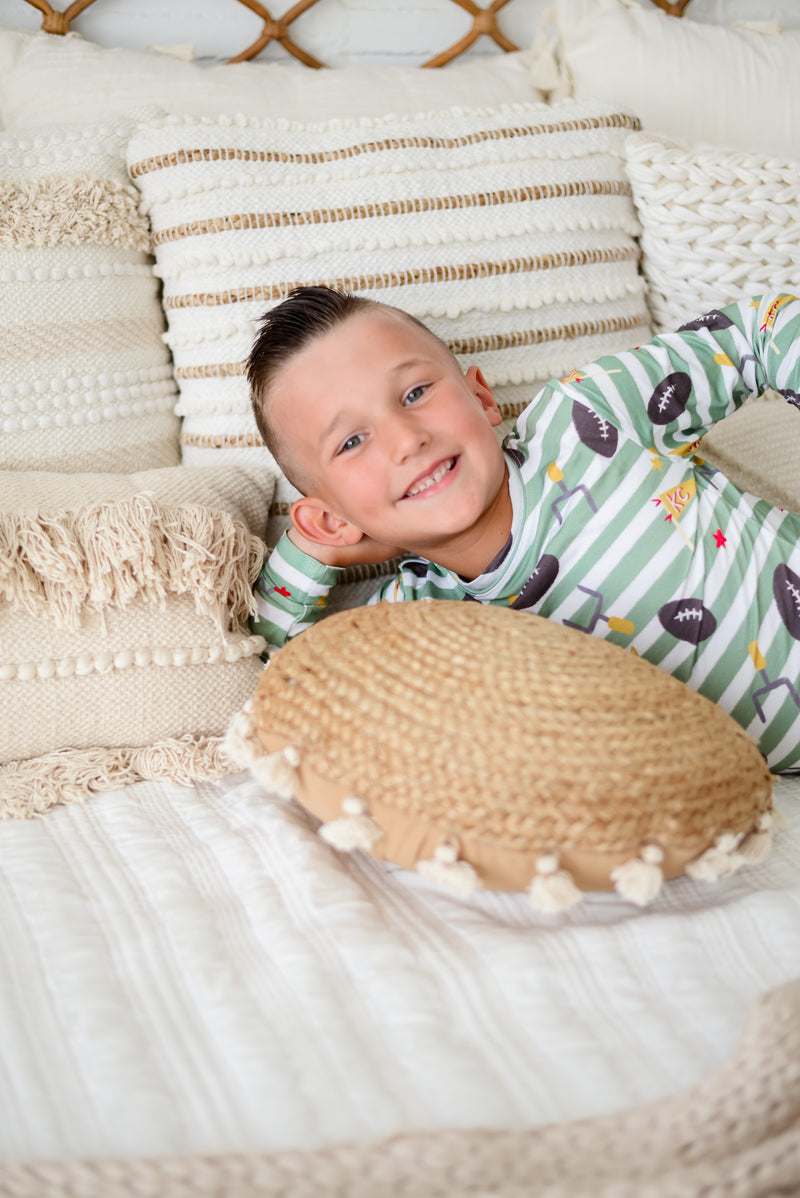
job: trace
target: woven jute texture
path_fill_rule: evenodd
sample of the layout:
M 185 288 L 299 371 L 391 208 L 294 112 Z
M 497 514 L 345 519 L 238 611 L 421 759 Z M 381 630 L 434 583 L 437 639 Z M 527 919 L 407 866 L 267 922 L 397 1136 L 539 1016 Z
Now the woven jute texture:
M 372 606 L 333 615 L 285 646 L 261 677 L 254 705 L 257 730 L 298 748 L 303 764 L 362 798 L 511 849 L 550 852 L 570 844 L 604 853 L 639 848 L 648 843 L 690 847 L 719 833 L 749 831 L 771 803 L 771 779 L 756 745 L 725 712 L 672 677 L 618 647 L 536 616 L 471 603 L 440 601 Z
M 689 1090 L 642 1107 L 580 1121 L 517 1131 L 470 1129 L 393 1136 L 379 1141 L 333 1145 L 314 1151 L 285 1151 L 272 1154 L 189 1157 L 8 1162 L 0 1167 L 1 1198 L 197 1198 L 415 1198 L 627 1198 L 768 1198 L 800 1194 L 800 981 L 772 990 L 751 1007 L 739 1042 L 729 1059 L 703 1082 Z

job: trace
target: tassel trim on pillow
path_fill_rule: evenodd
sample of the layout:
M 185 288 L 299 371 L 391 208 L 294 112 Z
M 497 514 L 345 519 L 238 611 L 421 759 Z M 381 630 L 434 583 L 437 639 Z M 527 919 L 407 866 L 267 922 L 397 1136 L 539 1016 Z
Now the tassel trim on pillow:
M 223 737 L 184 737 L 165 740 L 142 748 L 125 747 L 57 750 L 38 757 L 9 763 L 0 767 L 0 819 L 36 817 L 57 805 L 86 801 L 94 793 L 118 789 L 143 780 L 161 780 L 177 785 L 189 785 L 198 780 L 212 780 L 232 772 L 232 762 L 224 750 Z
M 225 512 L 216 512 L 198 504 L 178 507 L 162 506 L 149 495 L 141 494 L 130 499 L 92 505 L 76 511 L 0 513 L 0 599 L 29 613 L 65 627 L 80 627 L 82 610 L 101 611 L 106 607 L 123 608 L 136 597 L 161 604 L 169 594 L 192 594 L 198 612 L 212 617 L 223 632 L 242 625 L 256 611 L 252 588 L 263 561 L 264 544 L 241 523 Z

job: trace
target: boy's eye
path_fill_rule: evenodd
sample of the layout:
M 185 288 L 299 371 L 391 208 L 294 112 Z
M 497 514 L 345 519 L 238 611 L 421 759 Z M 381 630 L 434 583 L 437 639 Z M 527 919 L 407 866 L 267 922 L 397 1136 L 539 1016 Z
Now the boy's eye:
M 346 452 L 355 448 L 362 442 L 364 438 L 362 434 L 353 434 L 342 443 L 339 448 L 338 453 Z
M 427 388 L 427 385 L 419 385 L 414 387 L 405 394 L 403 402 L 406 404 L 412 404 L 418 401 L 424 394 Z

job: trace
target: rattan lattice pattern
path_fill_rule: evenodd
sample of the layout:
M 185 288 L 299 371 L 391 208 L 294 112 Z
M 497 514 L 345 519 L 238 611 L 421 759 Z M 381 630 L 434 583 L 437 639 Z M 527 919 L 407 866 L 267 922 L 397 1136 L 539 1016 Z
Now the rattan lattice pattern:
M 320 68 L 326 65 L 299 46 L 290 33 L 290 27 L 302 15 L 322 0 L 298 0 L 282 17 L 274 17 L 260 0 L 230 0 L 242 4 L 262 19 L 263 25 L 260 35 L 254 42 L 228 61 L 239 62 L 255 58 L 272 41 L 279 43 L 287 53 L 309 67 Z M 461 39 L 423 64 L 424 67 L 440 67 L 451 61 L 470 47 L 482 36 L 489 36 L 505 53 L 519 48 L 500 30 L 497 14 L 512 0 L 494 0 L 486 7 L 481 7 L 473 0 L 450 0 L 467 12 L 472 19 L 471 28 Z M 71 22 L 95 0 L 73 0 L 64 11 L 54 10 L 48 0 L 24 0 L 43 14 L 41 27 L 44 31 L 62 35 L 69 32 Z M 671 15 L 681 16 L 691 0 L 652 0 Z

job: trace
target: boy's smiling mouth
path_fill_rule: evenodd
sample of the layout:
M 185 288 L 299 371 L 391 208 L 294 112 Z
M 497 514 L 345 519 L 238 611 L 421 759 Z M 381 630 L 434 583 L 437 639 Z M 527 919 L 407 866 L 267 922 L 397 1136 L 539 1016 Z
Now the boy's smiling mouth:
M 401 498 L 406 499 L 413 498 L 428 491 L 439 483 L 450 472 L 455 468 L 459 459 L 455 456 L 441 461 L 431 472 L 417 478 Z

